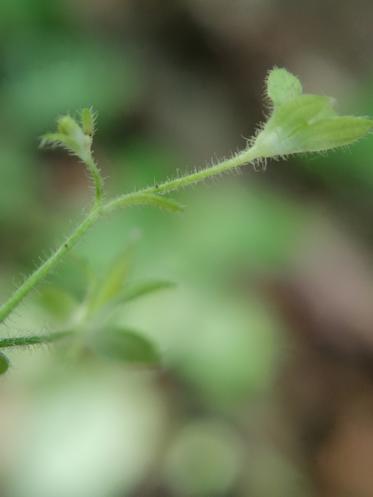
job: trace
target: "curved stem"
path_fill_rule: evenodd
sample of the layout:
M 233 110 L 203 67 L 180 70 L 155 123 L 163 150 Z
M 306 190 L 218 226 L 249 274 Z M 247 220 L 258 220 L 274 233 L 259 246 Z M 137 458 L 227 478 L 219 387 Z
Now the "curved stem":
M 0 323 L 4 321 L 9 315 L 40 281 L 45 278 L 48 274 L 71 249 L 86 232 L 95 224 L 101 213 L 101 209 L 95 206 L 84 220 L 55 252 L 39 267 L 29 276 L 13 294 L 0 308 Z
M 211 177 L 216 176 L 235 169 L 251 162 L 260 157 L 256 149 L 253 147 L 244 151 L 229 159 L 223 161 L 213 166 L 199 170 L 171 180 L 166 181 L 158 185 L 145 188 L 136 192 L 121 195 L 111 200 L 103 206 L 103 213 L 107 213 L 111 212 L 117 208 L 130 206 L 139 203 L 139 199 L 145 194 L 157 194 L 161 195 L 167 193 L 201 182 Z
M 260 157 L 256 149 L 252 147 L 227 160 L 222 161 L 217 165 L 205 168 L 169 181 L 131 193 L 120 196 L 102 205 L 103 189 L 103 182 L 97 166 L 93 159 L 87 164 L 93 177 L 96 188 L 96 201 L 90 213 L 58 249 L 38 268 L 32 273 L 0 308 L 0 323 L 4 321 L 10 314 L 41 280 L 45 278 L 48 274 L 75 245 L 82 237 L 96 222 L 101 215 L 110 213 L 118 208 L 136 205 L 157 204 L 153 201 L 149 203 L 150 194 L 158 195 L 161 200 L 161 195 L 198 183 L 207 179 L 235 169 L 251 162 Z M 162 201 L 158 205 L 162 207 Z

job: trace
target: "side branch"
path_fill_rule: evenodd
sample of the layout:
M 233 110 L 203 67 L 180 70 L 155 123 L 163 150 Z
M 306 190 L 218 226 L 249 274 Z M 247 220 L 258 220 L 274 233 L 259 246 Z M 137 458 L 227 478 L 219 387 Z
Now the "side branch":
M 0 308 L 0 323 L 4 321 L 10 314 L 23 300 L 50 272 L 96 222 L 100 217 L 120 208 L 138 205 L 151 205 L 175 212 L 182 210 L 181 206 L 176 202 L 162 195 L 203 181 L 209 178 L 237 168 L 259 158 L 255 148 L 250 148 L 237 155 L 214 166 L 200 170 L 172 180 L 164 182 L 159 185 L 145 188 L 140 191 L 119 196 L 103 205 L 101 201 L 102 195 L 102 181 L 96 165 L 93 163 L 98 176 L 96 184 L 96 202 L 88 216 L 56 251 L 40 267 L 35 270 Z

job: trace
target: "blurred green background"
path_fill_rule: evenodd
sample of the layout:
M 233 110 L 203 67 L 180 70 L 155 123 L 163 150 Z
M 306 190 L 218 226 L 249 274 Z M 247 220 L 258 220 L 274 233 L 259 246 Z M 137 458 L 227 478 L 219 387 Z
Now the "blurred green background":
M 175 282 L 175 288 L 132 302 L 118 311 L 116 323 L 138 331 L 153 342 L 162 355 L 162 367 L 149 369 L 104 361 L 68 366 L 49 348 L 11 353 L 12 369 L 0 382 L 0 494 L 12 497 L 208 497 L 222 496 L 255 497 L 363 497 L 372 495 L 373 421 L 373 223 L 373 142 L 368 139 L 349 149 L 322 156 L 302 157 L 270 164 L 266 170 L 243 169 L 239 175 L 226 176 L 179 194 L 187 210 L 178 216 L 139 207 L 117 214 L 99 223 L 43 286 L 62 289 L 77 298 L 84 290 L 86 264 L 97 275 L 105 274 L 112 261 L 131 244 L 128 281 L 134 283 L 151 279 Z M 300 77 L 307 92 L 335 96 L 342 112 L 373 116 L 373 5 L 370 1 L 218 0 L 0 0 L 0 296 L 4 300 L 19 282 L 75 225 L 89 201 L 88 182 L 83 168 L 62 151 L 40 151 L 38 136 L 53 128 L 56 116 L 91 105 L 98 111 L 98 131 L 94 147 L 110 194 L 133 190 L 231 154 L 244 146 L 266 114 L 262 101 L 266 72 L 275 65 L 284 66 Z M 0 329 L 3 337 L 58 329 L 65 296 L 43 299 L 43 288 L 33 294 Z

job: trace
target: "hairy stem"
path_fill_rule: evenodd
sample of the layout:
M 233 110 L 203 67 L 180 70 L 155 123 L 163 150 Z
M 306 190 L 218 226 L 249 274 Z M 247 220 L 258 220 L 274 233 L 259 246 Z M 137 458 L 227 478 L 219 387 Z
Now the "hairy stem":
M 154 205 L 154 201 L 149 203 L 149 198 L 146 194 L 162 195 L 203 181 L 209 178 L 235 169 L 260 158 L 254 147 L 243 151 L 237 155 L 216 165 L 193 172 L 172 180 L 166 181 L 158 185 L 148 187 L 133 193 L 122 195 L 109 201 L 102 205 L 103 189 L 103 182 L 97 166 L 93 160 L 87 165 L 93 178 L 96 190 L 96 200 L 93 207 L 85 219 L 55 252 L 20 285 L 9 299 L 0 308 L 0 323 L 4 321 L 21 302 L 50 272 L 96 222 L 100 216 L 107 214 L 119 208 L 137 205 L 146 205 L 150 203 Z
M 98 166 L 93 158 L 91 153 L 88 158 L 84 162 L 91 176 L 93 183 L 95 187 L 95 202 L 98 206 L 102 201 L 104 193 L 104 183 Z
M 4 321 L 9 315 L 40 281 L 44 279 L 51 271 L 72 248 L 89 229 L 89 228 L 93 226 L 99 217 L 101 212 L 100 208 L 94 207 L 88 215 L 83 221 L 55 252 L 20 285 L 9 299 L 0 308 L 0 323 Z
M 106 214 L 118 208 L 134 205 L 139 203 L 139 199 L 145 194 L 158 194 L 160 195 L 181 189 L 188 186 L 201 182 L 211 177 L 219 175 L 233 170 L 239 167 L 249 163 L 259 158 L 257 152 L 254 147 L 244 151 L 229 159 L 223 161 L 211 167 L 201 169 L 192 173 L 170 180 L 164 182 L 158 185 L 145 188 L 136 192 L 125 194 L 111 200 L 103 206 L 103 212 Z

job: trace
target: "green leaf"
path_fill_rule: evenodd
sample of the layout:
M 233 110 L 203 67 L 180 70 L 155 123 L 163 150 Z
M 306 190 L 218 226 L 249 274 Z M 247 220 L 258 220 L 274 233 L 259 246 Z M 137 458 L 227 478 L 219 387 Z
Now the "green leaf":
M 148 295 L 159 291 L 168 289 L 175 288 L 175 283 L 168 281 L 158 281 L 154 280 L 156 281 L 151 281 L 140 283 L 133 285 L 125 290 L 123 294 L 123 301 L 128 302 Z
M 307 129 L 304 130 L 299 138 L 299 151 L 306 150 L 310 152 L 314 152 L 326 150 L 350 144 L 358 140 L 362 137 L 369 133 L 372 128 L 372 120 L 360 117 L 344 116 L 326 120 L 326 118 L 315 123 Z
M 283 69 L 274 69 L 269 75 L 267 82 L 267 93 L 274 105 L 271 115 L 257 136 L 254 145 L 260 157 L 266 158 L 301 153 L 326 151 L 338 147 L 349 145 L 366 136 L 373 128 L 373 120 L 364 117 L 338 116 L 334 108 L 334 100 L 329 97 L 316 95 L 302 94 L 302 87 L 297 78 Z
M 176 213 L 184 211 L 185 207 L 178 202 L 172 199 L 160 195 L 149 193 L 144 193 L 142 194 L 136 193 L 133 195 L 129 194 L 123 198 L 120 204 L 121 207 L 133 206 L 138 205 L 147 205 L 154 206 L 172 213 Z
M 93 294 L 91 298 L 90 308 L 93 310 L 99 309 L 118 296 L 123 289 L 125 283 L 126 283 L 131 264 L 132 256 L 133 244 L 130 244 L 114 261 L 110 266 L 108 272 L 98 284 L 97 290 Z
M 6 373 L 9 368 L 10 363 L 9 362 L 8 358 L 2 353 L 0 353 L 0 375 Z
M 93 347 L 97 354 L 109 359 L 130 363 L 155 365 L 160 363 L 160 356 L 159 352 L 153 343 L 149 339 L 134 331 L 120 328 L 109 328 L 96 335 L 93 343 Z

